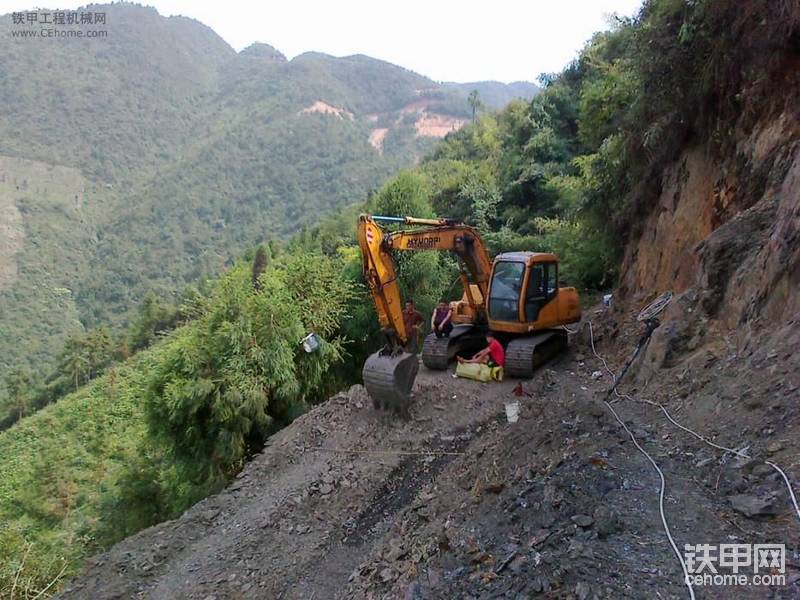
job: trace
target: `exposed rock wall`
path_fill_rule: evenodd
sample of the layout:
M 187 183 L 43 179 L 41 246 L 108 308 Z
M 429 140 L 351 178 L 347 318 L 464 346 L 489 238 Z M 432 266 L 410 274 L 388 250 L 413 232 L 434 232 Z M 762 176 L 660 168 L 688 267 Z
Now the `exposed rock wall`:
M 785 111 L 756 127 L 725 155 L 712 149 L 710 143 L 688 148 L 676 162 L 663 171 L 658 199 L 645 222 L 640 236 L 629 244 L 622 264 L 621 293 L 623 303 L 641 303 L 668 289 L 678 295 L 690 292 L 705 315 L 727 330 L 747 322 L 786 321 L 800 310 L 797 291 L 800 280 L 800 127 L 797 112 Z
M 656 296 L 670 289 L 676 297 L 660 317 L 662 325 L 654 331 L 635 376 L 641 384 L 652 380 L 662 368 L 680 365 L 691 371 L 716 357 L 751 352 L 759 333 L 800 326 L 800 120 L 799 102 L 787 102 L 782 109 L 763 119 L 745 134 L 739 133 L 724 151 L 712 140 L 686 149 L 678 159 L 664 170 L 654 189 L 660 190 L 638 236 L 628 244 L 623 261 L 617 304 L 618 317 L 623 320 Z

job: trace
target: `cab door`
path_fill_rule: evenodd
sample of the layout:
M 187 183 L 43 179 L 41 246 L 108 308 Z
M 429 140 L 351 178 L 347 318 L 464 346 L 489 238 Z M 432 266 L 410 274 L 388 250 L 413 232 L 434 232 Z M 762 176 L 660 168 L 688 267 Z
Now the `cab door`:
M 530 266 L 526 284 L 523 319 L 529 324 L 537 323 L 537 326 L 548 327 L 548 323 L 558 322 L 558 309 L 557 302 L 552 301 L 556 298 L 558 291 L 558 264 L 554 262 L 545 263 L 534 263 Z

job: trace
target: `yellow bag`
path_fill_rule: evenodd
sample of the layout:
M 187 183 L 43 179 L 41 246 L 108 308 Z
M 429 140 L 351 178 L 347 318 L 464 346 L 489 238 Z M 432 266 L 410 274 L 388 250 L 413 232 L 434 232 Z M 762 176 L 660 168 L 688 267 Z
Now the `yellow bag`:
M 504 378 L 504 368 L 499 366 L 495 367 L 492 367 L 491 370 L 492 375 L 492 379 L 499 382 L 502 382 Z
M 502 382 L 504 374 L 502 367 L 489 367 L 488 365 L 480 363 L 458 363 L 456 370 L 457 376 L 471 379 L 483 382 L 488 382 L 493 380 Z

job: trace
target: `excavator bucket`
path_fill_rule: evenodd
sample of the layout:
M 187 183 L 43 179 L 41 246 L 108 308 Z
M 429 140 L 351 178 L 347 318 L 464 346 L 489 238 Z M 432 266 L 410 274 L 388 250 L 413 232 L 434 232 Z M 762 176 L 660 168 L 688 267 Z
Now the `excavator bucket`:
M 419 369 L 419 361 L 417 355 L 405 352 L 391 354 L 381 351 L 370 355 L 365 362 L 362 373 L 365 387 L 371 398 L 376 409 L 392 411 L 399 414 L 405 418 L 409 416 L 410 397 L 412 388 Z

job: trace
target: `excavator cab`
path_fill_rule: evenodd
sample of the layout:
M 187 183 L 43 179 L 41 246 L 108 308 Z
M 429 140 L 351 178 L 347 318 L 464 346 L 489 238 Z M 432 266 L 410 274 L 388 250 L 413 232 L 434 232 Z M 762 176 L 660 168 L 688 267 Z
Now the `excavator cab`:
M 490 280 L 488 307 L 489 326 L 493 329 L 510 333 L 522 333 L 555 327 L 567 322 L 574 322 L 580 318 L 580 303 L 575 288 L 560 288 L 558 276 L 559 265 L 557 257 L 549 253 L 527 252 L 500 253 L 495 259 Z
M 489 301 L 489 315 L 493 320 L 514 323 L 519 320 L 520 304 L 525 276 L 526 265 L 521 261 L 503 260 L 495 262 L 491 279 Z
M 498 255 L 494 261 L 490 281 L 487 307 L 489 327 L 504 337 L 506 342 L 506 371 L 512 377 L 531 377 L 537 365 L 566 347 L 567 335 L 562 325 L 580 320 L 581 309 L 577 291 L 571 287 L 559 287 L 558 270 L 558 257 L 549 253 L 527 252 L 511 252 Z

